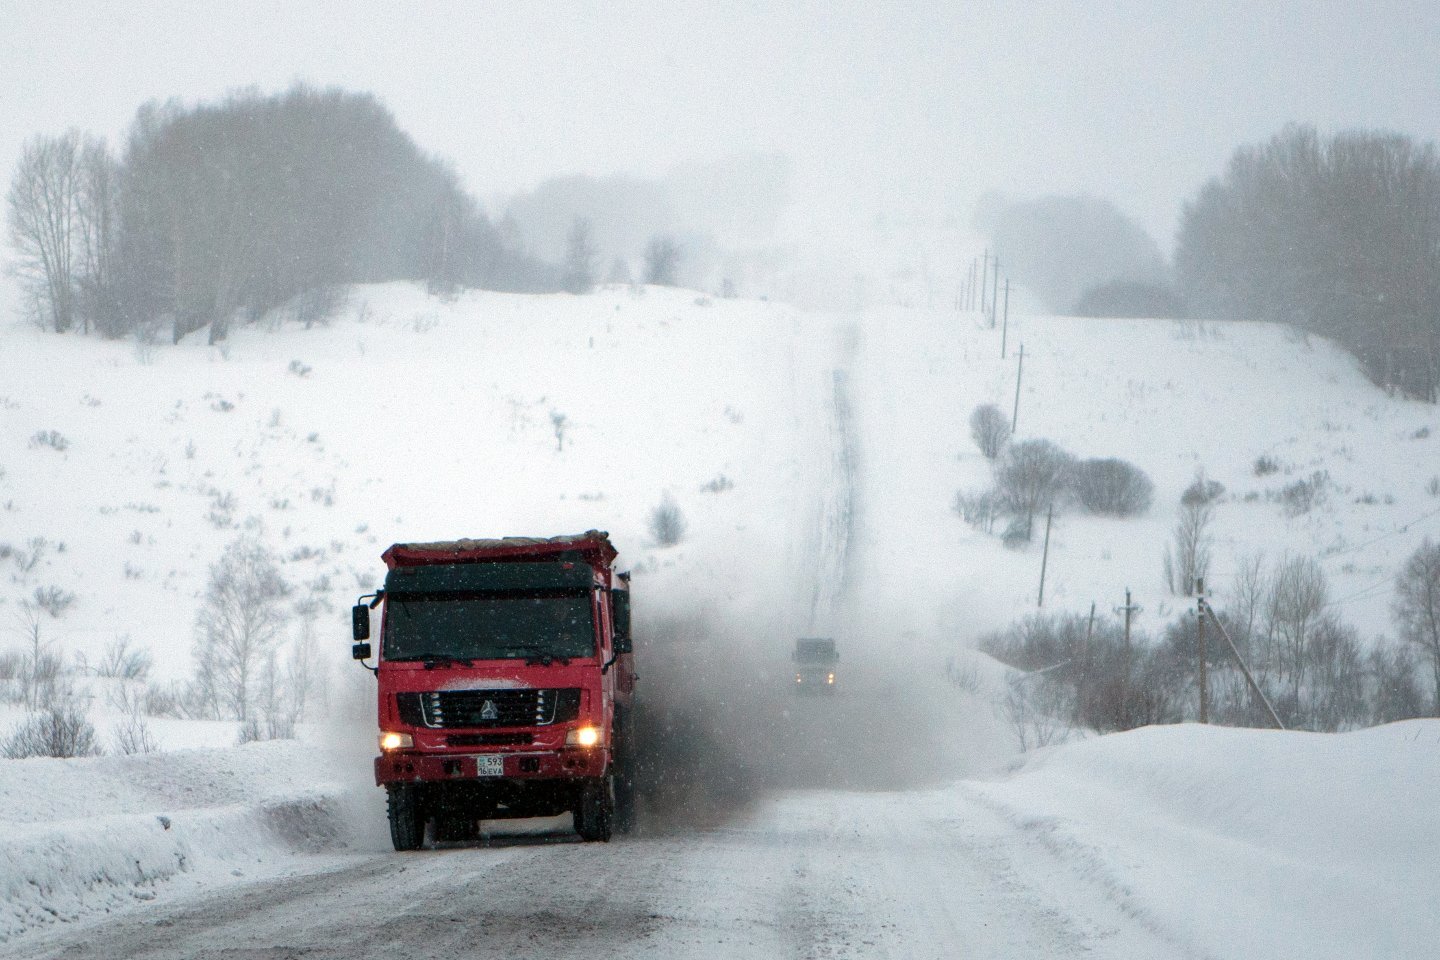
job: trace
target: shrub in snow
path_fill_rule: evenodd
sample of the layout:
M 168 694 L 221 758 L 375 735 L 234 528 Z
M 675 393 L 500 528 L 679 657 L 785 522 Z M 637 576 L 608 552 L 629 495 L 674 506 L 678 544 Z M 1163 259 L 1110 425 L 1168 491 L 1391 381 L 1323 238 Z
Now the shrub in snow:
M 96 677 L 135 681 L 142 681 L 148 677 L 154 661 L 148 651 L 131 646 L 132 640 L 127 636 L 122 636 L 108 644 L 104 652 L 93 668 Z
M 659 505 L 652 510 L 649 519 L 649 531 L 656 544 L 667 547 L 679 544 L 685 536 L 687 525 L 679 506 L 670 495 L 666 494 Z
M 1091 513 L 1124 517 L 1140 514 L 1148 510 L 1153 498 L 1153 484 L 1143 471 L 1128 461 L 1112 458 L 1086 460 L 1076 464 L 1069 474 L 1070 489 L 1081 505 Z
M 1181 497 L 1181 505 L 1201 505 L 1213 503 L 1225 492 L 1225 486 L 1217 481 L 1209 480 L 1201 470 L 1196 475 L 1194 481 L 1186 488 Z
M 1053 503 L 1064 489 L 1074 462 L 1074 457 L 1048 440 L 1036 439 L 1012 444 L 995 464 L 994 475 L 997 493 L 1005 509 L 1025 521 L 1027 541 L 1033 533 L 1033 517 L 1042 508 Z
M 0 755 L 10 759 L 37 757 L 56 757 L 60 758 L 94 756 L 100 753 L 95 731 L 78 704 L 67 698 L 26 719 L 0 743 Z
M 29 441 L 29 447 L 48 447 L 58 451 L 64 451 L 68 448 L 69 442 L 62 434 L 54 430 L 42 430 L 35 433 Z
M 1280 465 L 1277 459 L 1267 454 L 1256 458 L 1253 465 L 1253 472 L 1256 477 L 1261 477 L 1276 473 L 1280 470 Z
M 1328 473 L 1324 471 L 1317 471 L 1308 478 L 1296 481 L 1284 487 L 1280 492 L 1279 497 L 1287 517 L 1297 517 L 1303 515 L 1324 501 L 1329 483 Z
M 54 618 L 60 618 L 76 599 L 74 592 L 66 591 L 56 585 L 42 587 L 37 587 L 33 594 L 33 602 L 35 606 L 44 611 Z
M 701 492 L 716 493 L 727 491 L 733 488 L 734 484 L 724 473 L 718 475 L 700 487 Z
M 996 494 L 992 489 L 973 493 L 958 490 L 952 505 L 955 512 L 961 516 L 966 523 L 985 533 L 992 533 L 994 524 L 1000 513 L 1000 505 Z
M 972 438 L 987 459 L 994 460 L 1003 449 L 1010 436 L 1010 425 L 999 408 L 992 404 L 985 404 L 976 407 L 970 416 L 969 423 Z

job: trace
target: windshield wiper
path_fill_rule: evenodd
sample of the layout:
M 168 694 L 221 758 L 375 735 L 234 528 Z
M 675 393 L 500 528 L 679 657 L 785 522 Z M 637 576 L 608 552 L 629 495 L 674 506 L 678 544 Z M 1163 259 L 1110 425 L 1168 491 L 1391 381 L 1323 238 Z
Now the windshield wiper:
M 469 667 L 474 665 L 471 659 L 444 653 L 424 653 L 397 657 L 387 657 L 386 659 L 392 662 L 407 662 L 424 661 L 426 668 L 432 668 L 438 665 L 459 665 Z

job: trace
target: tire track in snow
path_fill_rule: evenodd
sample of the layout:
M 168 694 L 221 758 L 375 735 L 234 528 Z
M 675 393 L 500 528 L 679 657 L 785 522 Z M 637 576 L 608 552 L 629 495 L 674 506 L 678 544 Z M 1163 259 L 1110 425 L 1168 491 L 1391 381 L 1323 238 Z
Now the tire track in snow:
M 850 368 L 859 343 L 859 328 L 851 324 L 839 329 L 841 365 L 831 370 L 829 411 L 830 468 L 821 487 L 821 499 L 817 518 L 816 544 L 809 628 L 812 633 L 833 633 L 839 607 L 848 595 L 853 579 L 853 543 L 858 511 L 857 480 L 860 464 L 852 400 Z

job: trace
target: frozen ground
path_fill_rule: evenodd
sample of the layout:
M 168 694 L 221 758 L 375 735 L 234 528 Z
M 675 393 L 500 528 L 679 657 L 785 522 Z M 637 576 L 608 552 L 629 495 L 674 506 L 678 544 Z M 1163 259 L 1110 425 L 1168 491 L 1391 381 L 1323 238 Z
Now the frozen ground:
M 1014 743 L 986 699 L 1001 671 L 964 650 L 980 634 L 1035 608 L 1039 548 L 1009 552 L 953 515 L 952 497 L 987 477 L 964 422 L 977 402 L 1013 403 L 1016 346 L 1026 344 L 1019 434 L 1052 438 L 1078 455 L 1129 458 L 1156 480 L 1156 507 L 1136 521 L 1060 516 L 1052 539 L 1046 609 L 1105 609 L 1133 587 L 1153 628 L 1182 605 L 1163 591 L 1159 560 L 1179 494 L 1200 466 L 1228 489 L 1217 516 L 1217 603 L 1238 556 L 1302 551 L 1324 563 L 1337 604 L 1367 639 L 1385 630 L 1393 572 L 1438 518 L 1435 408 L 1393 400 L 1367 385 L 1342 353 L 1264 326 L 1012 317 L 1008 348 L 974 316 L 899 306 L 833 316 L 676 290 L 613 288 L 582 298 L 468 294 L 445 305 L 404 284 L 360 289 L 329 327 L 241 330 L 229 345 L 144 348 L 0 329 L 0 541 L 13 549 L 0 564 L 0 647 L 21 645 L 20 602 L 48 585 L 76 594 L 71 609 L 40 621 L 46 644 L 94 658 L 119 634 L 153 651 L 162 677 L 184 677 L 207 566 L 242 532 L 268 544 L 299 594 L 321 601 L 314 623 L 328 706 L 302 743 L 230 748 L 233 728 L 155 725 L 162 755 L 0 763 L 0 933 L 18 956 L 352 955 L 359 942 L 396 956 L 592 953 L 597 942 L 617 956 L 1425 956 L 1435 884 L 1414 852 L 1437 849 L 1424 798 L 1436 793 L 1435 726 L 1426 721 L 1335 737 L 1182 728 L 1148 730 L 1071 745 L 1007 769 Z M 557 835 L 401 858 L 385 852 L 379 792 L 368 784 L 367 676 L 348 664 L 344 607 L 379 574 L 378 553 L 393 540 L 575 531 L 608 528 L 632 569 L 653 672 L 735 727 L 730 752 L 754 778 L 743 810 L 600 849 Z M 784 699 L 784 656 L 795 635 L 816 630 L 840 639 L 847 690 L 832 703 Z M 1326 497 L 1309 513 L 1291 518 L 1265 494 L 1324 469 Z M 690 526 L 677 548 L 652 543 L 646 516 L 668 492 Z M 949 658 L 976 665 L 974 691 L 942 682 Z M 1281 462 L 1279 475 L 1252 475 L 1261 453 Z M 105 696 L 92 701 L 105 736 Z M 33 438 L 54 429 L 65 449 Z

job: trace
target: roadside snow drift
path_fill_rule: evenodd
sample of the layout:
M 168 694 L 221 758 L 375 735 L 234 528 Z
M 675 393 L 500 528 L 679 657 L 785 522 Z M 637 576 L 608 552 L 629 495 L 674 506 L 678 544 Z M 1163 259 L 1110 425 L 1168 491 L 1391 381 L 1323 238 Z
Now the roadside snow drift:
M 1434 814 L 1440 791 L 1440 720 L 1416 720 L 1340 735 L 1185 726 L 1146 728 L 1047 750 L 1031 758 L 1007 781 L 968 785 L 967 791 L 1003 811 L 1015 825 L 1036 835 L 1085 882 L 1101 884 L 1130 912 L 1187 951 L 1212 958 L 1433 958 L 1440 943 L 1440 870 L 1440 818 Z

